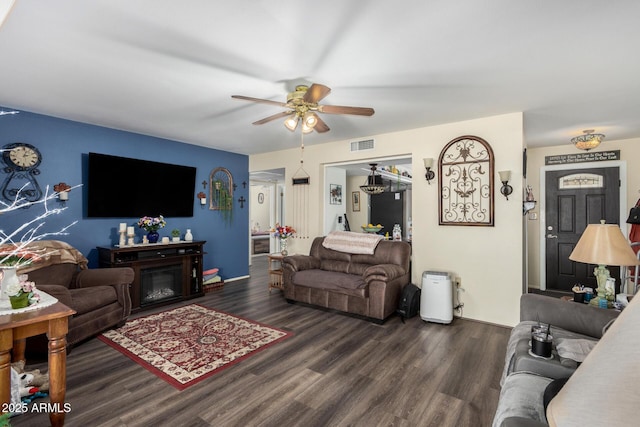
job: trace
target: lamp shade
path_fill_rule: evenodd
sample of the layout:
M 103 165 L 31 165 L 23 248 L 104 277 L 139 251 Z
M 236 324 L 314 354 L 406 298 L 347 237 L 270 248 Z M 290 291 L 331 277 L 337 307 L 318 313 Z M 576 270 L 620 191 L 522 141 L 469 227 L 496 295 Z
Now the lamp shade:
M 284 123 L 285 127 L 291 131 L 294 132 L 298 125 L 298 116 L 294 114 L 286 119 Z
M 580 238 L 577 244 L 569 257 L 570 260 L 590 264 L 620 266 L 640 265 L 638 260 L 630 245 L 625 238 L 617 224 L 589 224 Z

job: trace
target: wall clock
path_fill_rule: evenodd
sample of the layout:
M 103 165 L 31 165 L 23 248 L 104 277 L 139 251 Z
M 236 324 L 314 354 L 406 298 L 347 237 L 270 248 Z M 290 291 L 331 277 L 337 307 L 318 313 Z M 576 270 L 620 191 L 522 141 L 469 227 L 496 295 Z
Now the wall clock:
M 32 145 L 18 142 L 9 144 L 2 147 L 2 159 L 5 165 L 4 171 L 7 175 L 2 185 L 1 190 L 2 197 L 9 202 L 14 201 L 19 192 L 24 199 L 29 202 L 34 202 L 38 200 L 42 197 L 42 191 L 37 181 L 36 176 L 40 174 L 38 167 L 42 160 L 42 156 L 38 149 Z

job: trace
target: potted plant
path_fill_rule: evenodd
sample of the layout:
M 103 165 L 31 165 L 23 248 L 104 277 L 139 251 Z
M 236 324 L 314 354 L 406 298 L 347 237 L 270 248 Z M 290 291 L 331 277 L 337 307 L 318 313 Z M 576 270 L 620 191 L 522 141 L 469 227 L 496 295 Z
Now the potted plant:
M 180 240 L 180 230 L 175 228 L 171 231 L 172 241 L 175 242 L 179 242 Z
M 222 215 L 223 219 L 226 223 L 230 223 L 232 219 L 233 198 L 230 192 L 230 189 L 226 186 L 224 182 L 219 180 L 212 181 L 213 193 L 212 198 L 215 206 L 215 210 L 218 210 Z

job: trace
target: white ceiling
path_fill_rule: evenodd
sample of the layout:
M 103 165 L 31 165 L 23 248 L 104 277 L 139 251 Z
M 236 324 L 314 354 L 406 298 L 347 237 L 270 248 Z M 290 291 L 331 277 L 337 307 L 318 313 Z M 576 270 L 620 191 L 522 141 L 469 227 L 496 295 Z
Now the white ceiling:
M 547 1 L 479 0 L 344 1 L 256 0 L 213 1 L 209 0 L 58 0 L 54 1 L 17 1 L 0 30 L 0 106 L 33 112 L 246 154 L 271 151 L 299 145 L 299 135 L 288 132 L 279 120 L 259 126 L 250 123 L 281 111 L 279 107 L 230 99 L 235 94 L 282 101 L 296 83 L 320 82 L 333 89 L 324 104 L 372 107 L 377 111 L 373 117 L 322 115 L 332 131 L 305 136 L 305 144 L 361 138 L 382 133 L 514 112 L 524 111 L 524 138 L 530 147 L 563 144 L 586 129 L 596 129 L 610 140 L 640 137 L 640 33 L 638 1 L 566 0 Z M 0 124 L 14 116 L 0 116 Z

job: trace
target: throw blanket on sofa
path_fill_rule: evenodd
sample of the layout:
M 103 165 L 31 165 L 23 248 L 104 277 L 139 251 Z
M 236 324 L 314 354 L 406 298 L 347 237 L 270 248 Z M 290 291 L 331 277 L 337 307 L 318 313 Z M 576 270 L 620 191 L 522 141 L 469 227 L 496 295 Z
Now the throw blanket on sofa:
M 65 242 L 54 240 L 33 241 L 28 245 L 27 249 L 39 254 L 41 258 L 35 262 L 27 265 L 19 270 L 19 274 L 25 274 L 44 267 L 56 264 L 66 263 L 77 264 L 80 269 L 87 269 L 88 261 L 81 252 Z
M 329 233 L 325 238 L 322 244 L 326 248 L 341 252 L 356 254 L 366 254 L 370 255 L 374 254 L 377 245 L 384 237 L 380 235 L 359 233 L 343 231 L 335 231 Z

